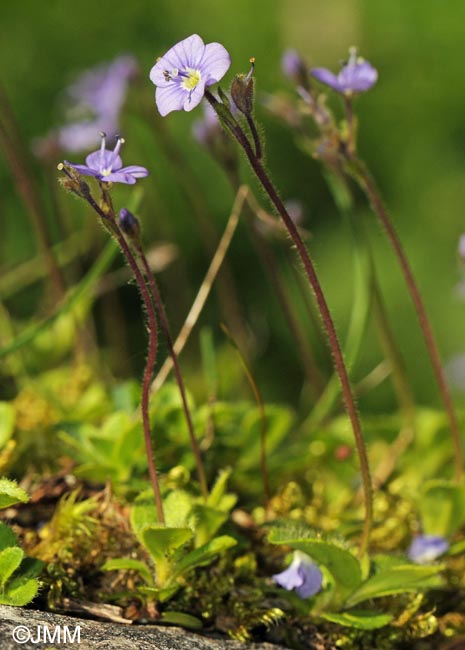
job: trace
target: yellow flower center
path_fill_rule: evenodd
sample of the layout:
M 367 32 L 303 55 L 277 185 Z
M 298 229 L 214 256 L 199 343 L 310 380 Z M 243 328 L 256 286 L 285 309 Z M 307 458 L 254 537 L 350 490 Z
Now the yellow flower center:
M 181 85 L 185 89 L 189 91 L 193 91 L 196 87 L 200 81 L 201 77 L 200 71 L 194 69 L 188 68 L 184 71 L 188 74 L 183 80 Z

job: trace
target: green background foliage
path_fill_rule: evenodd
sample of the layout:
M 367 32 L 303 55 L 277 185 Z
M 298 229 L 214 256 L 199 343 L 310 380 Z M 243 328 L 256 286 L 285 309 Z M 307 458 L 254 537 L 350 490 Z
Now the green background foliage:
M 379 69 L 380 77 L 376 87 L 356 102 L 360 123 L 359 149 L 375 173 L 416 272 L 445 358 L 464 350 L 464 306 L 454 290 L 462 275 L 456 256 L 457 239 L 465 227 L 465 83 L 463 79 L 463 32 L 465 5 L 457 0 L 441 3 L 352 0 L 239 0 L 235 2 L 140 0 L 130 2 L 53 0 L 42 2 L 24 0 L 19 3 L 3 2 L 0 11 L 0 74 L 27 143 L 61 122 L 60 92 L 81 70 L 124 52 L 134 53 L 140 62 L 141 76 L 129 99 L 123 119 L 123 132 L 127 140 L 125 162 L 146 165 L 151 171 L 141 209 L 146 241 L 172 240 L 180 247 L 183 260 L 161 276 L 162 289 L 175 326 L 181 322 L 208 264 L 186 200 L 178 193 L 176 169 L 164 157 L 147 121 L 141 118 L 140 109 L 154 115 L 153 88 L 147 75 L 156 58 L 177 41 L 196 31 L 207 41 L 221 41 L 230 51 L 233 63 L 223 87 L 232 79 L 232 73 L 247 70 L 249 56 L 255 56 L 258 94 L 292 89 L 279 68 L 282 49 L 294 45 L 312 64 L 336 68 L 352 44 Z M 343 339 L 352 300 L 350 241 L 321 175 L 320 165 L 301 152 L 287 128 L 273 120 L 260 105 L 256 112 L 267 136 L 267 162 L 283 198 L 300 198 L 305 206 L 305 225 L 313 234 L 310 245 Z M 286 332 L 251 247 L 245 227 L 240 229 L 230 255 L 246 316 L 257 331 L 257 375 L 266 399 L 295 399 L 299 384 L 298 356 Z M 438 404 L 437 394 L 410 301 L 392 255 L 362 197 L 357 197 L 358 218 L 366 219 L 388 308 L 419 399 Z M 190 137 L 190 126 L 200 112 L 172 115 L 165 122 L 183 152 L 219 231 L 224 226 L 233 197 L 222 173 Z M 29 259 L 37 251 L 33 232 L 13 186 L 4 158 L 0 155 L 0 180 L 2 201 L 0 255 L 2 270 Z M 77 230 L 94 230 L 101 248 L 104 240 L 84 205 L 59 196 L 59 204 Z M 365 337 L 363 353 L 352 374 L 360 379 L 381 357 L 373 338 Z M 40 303 L 40 290 L 19 295 L 8 305 L 14 313 L 29 317 Z M 379 410 L 391 407 L 393 398 L 390 386 L 384 386 L 362 401 L 362 406 Z M 142 332 L 131 287 L 123 295 L 133 333 Z M 35 162 L 47 207 L 52 207 L 47 184 L 56 185 L 54 169 L 42 170 Z M 145 357 L 139 336 L 128 355 L 138 369 Z M 115 190 L 120 205 L 129 199 L 130 187 Z M 329 370 L 329 360 L 323 347 L 316 354 Z M 211 306 L 205 314 L 219 322 Z M 60 237 L 51 219 L 55 240 Z M 287 375 L 286 387 L 279 379 Z

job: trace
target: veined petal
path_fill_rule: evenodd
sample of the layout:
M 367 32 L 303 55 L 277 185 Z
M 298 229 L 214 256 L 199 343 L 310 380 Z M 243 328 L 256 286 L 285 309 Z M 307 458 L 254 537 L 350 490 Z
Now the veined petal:
M 340 84 L 337 76 L 329 70 L 324 68 L 313 68 L 311 71 L 312 76 L 316 78 L 319 81 L 331 87 L 336 90 L 340 91 Z
M 205 50 L 200 65 L 200 70 L 203 78 L 207 80 L 205 85 L 210 85 L 221 80 L 228 70 L 231 64 L 231 59 L 229 54 L 223 45 L 215 42 L 206 45 Z
M 151 70 L 150 75 L 151 81 L 158 86 L 163 87 L 168 83 L 165 79 L 163 74 L 165 70 L 171 71 L 173 69 L 184 70 L 188 68 L 198 69 L 205 50 L 205 46 L 203 41 L 196 33 L 173 46 L 170 50 L 164 54 Z
M 86 163 L 90 168 L 95 169 L 99 171 L 109 168 L 110 166 L 113 155 L 113 151 L 106 149 L 105 148 L 103 156 L 103 162 L 101 159 L 101 154 L 100 150 L 94 152 L 90 154 L 86 157 Z M 118 154 L 112 164 L 112 170 L 116 171 L 122 167 L 122 159 Z
M 184 106 L 184 103 L 188 94 L 183 88 L 176 84 L 172 84 L 167 87 L 157 87 L 155 95 L 156 103 L 161 116 L 165 116 L 171 112 L 177 110 L 182 110 Z
M 150 173 L 145 167 L 139 166 L 134 165 L 132 166 L 123 167 L 117 171 L 120 174 L 128 174 L 136 178 L 142 178 L 147 177 Z
M 107 176 L 101 178 L 101 181 L 108 182 L 116 182 L 128 184 L 136 184 L 136 179 L 133 175 L 125 173 L 119 172 L 112 173 Z
M 173 51 L 174 59 L 180 62 L 180 66 L 176 63 L 174 67 L 177 67 L 181 69 L 192 68 L 196 69 L 199 68 L 205 51 L 205 45 L 201 37 L 194 33 L 193 35 L 176 44 L 164 57 L 171 61 L 171 54 Z
M 197 85 L 194 90 L 189 93 L 185 99 L 183 106 L 184 110 L 188 112 L 194 109 L 202 100 L 204 96 L 205 88 L 205 80 L 201 80 Z

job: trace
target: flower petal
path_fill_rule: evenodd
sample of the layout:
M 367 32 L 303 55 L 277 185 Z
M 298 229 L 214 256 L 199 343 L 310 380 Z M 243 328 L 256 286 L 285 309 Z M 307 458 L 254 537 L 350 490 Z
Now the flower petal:
M 202 59 L 199 68 L 202 74 L 202 78 L 206 79 L 206 85 L 208 86 L 221 80 L 228 70 L 231 64 L 231 59 L 229 54 L 223 45 L 215 42 L 206 45 Z
M 314 563 L 301 565 L 299 572 L 303 579 L 303 583 L 299 586 L 296 586 L 296 593 L 303 599 L 311 597 L 320 591 L 322 586 L 323 576 L 321 570 Z
M 157 106 L 161 116 L 165 116 L 171 112 L 177 110 L 182 110 L 188 93 L 181 87 L 177 84 L 172 84 L 168 87 L 158 87 L 155 94 Z
M 185 111 L 189 112 L 199 105 L 202 100 L 204 96 L 205 88 L 205 80 L 201 80 L 197 85 L 194 90 L 189 93 L 185 99 L 183 107 Z
M 342 91 L 341 90 L 338 78 L 336 75 L 329 70 L 324 68 L 313 68 L 311 71 L 312 76 L 316 78 L 319 81 L 329 86 L 338 91 Z
M 98 170 L 92 169 L 86 165 L 80 164 L 76 164 L 68 161 L 64 161 L 66 165 L 68 165 L 72 167 L 81 174 L 96 177 L 96 176 L 100 176 L 100 172 Z
M 133 165 L 134 166 L 130 166 L 124 167 L 118 170 L 118 173 L 123 174 L 128 174 L 136 178 L 142 178 L 147 177 L 150 173 L 145 167 Z
M 338 76 L 338 83 L 342 90 L 356 92 L 364 92 L 371 88 L 376 82 L 378 78 L 378 72 L 371 64 L 366 61 L 362 61 L 352 65 L 349 64 L 344 66 Z
M 136 178 L 129 174 L 123 173 L 120 171 L 113 173 L 99 179 L 104 182 L 117 182 L 131 185 L 136 183 Z
M 99 172 L 103 169 L 107 169 L 111 166 L 112 170 L 116 171 L 122 167 L 122 159 L 118 154 L 112 163 L 113 151 L 106 149 L 105 148 L 103 156 L 103 160 L 101 163 L 101 152 L 102 151 L 98 150 L 90 154 L 86 158 L 86 164 L 91 168 L 99 171 Z
M 433 561 L 446 552 L 449 548 L 449 542 L 444 537 L 436 535 L 418 535 L 412 542 L 407 552 L 409 559 L 413 562 L 419 564 L 425 564 Z
M 152 68 L 150 72 L 150 78 L 153 83 L 159 87 L 164 88 L 173 83 L 165 79 L 164 72 L 174 69 L 184 70 L 188 68 L 198 69 L 205 50 L 205 46 L 202 39 L 196 33 L 173 46 L 167 53 L 162 56 Z

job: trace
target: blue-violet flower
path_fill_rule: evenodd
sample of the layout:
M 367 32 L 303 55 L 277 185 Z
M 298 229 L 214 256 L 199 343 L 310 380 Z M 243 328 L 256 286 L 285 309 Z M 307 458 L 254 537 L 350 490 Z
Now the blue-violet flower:
M 299 597 L 304 599 L 314 595 L 320 591 L 322 586 L 322 574 L 319 568 L 313 562 L 309 556 L 300 551 L 294 551 L 293 561 L 286 570 L 278 574 L 273 575 L 272 580 L 287 590 L 295 590 Z
M 71 166 L 83 175 L 92 176 L 103 182 L 116 182 L 128 184 L 135 184 L 137 179 L 148 176 L 149 172 L 146 168 L 139 166 L 132 166 L 124 167 L 119 152 L 124 140 L 118 136 L 114 151 L 106 150 L 106 135 L 102 133 L 102 140 L 100 149 L 92 153 L 87 156 L 85 165 L 73 163 L 65 161 L 66 164 Z
M 163 117 L 172 111 L 179 110 L 190 111 L 200 103 L 204 95 L 206 87 L 218 82 L 225 74 L 229 68 L 231 63 L 230 57 L 226 49 L 219 43 L 212 43 L 205 45 L 199 35 L 195 34 L 176 44 L 158 60 L 151 70 L 150 79 L 156 86 L 156 103 L 160 113 Z
M 419 535 L 414 538 L 407 552 L 407 555 L 411 561 L 417 564 L 425 564 L 433 561 L 446 552 L 449 548 L 449 542 L 444 537 L 435 535 Z
M 375 84 L 378 78 L 378 72 L 371 64 L 362 58 L 357 56 L 357 52 L 356 48 L 351 48 L 348 62 L 343 65 L 338 75 L 336 75 L 326 68 L 312 68 L 311 75 L 321 82 L 329 86 L 338 92 L 347 95 L 367 91 Z
M 138 73 L 138 65 L 136 59 L 131 55 L 125 54 L 119 56 L 107 63 L 102 63 L 89 69 L 77 78 L 75 82 L 66 89 L 65 93 L 66 103 L 69 107 L 66 111 L 69 123 L 51 131 L 43 137 L 35 140 L 33 147 L 36 154 L 40 156 L 55 152 L 56 148 L 73 152 L 82 151 L 94 146 L 98 141 L 98 133 L 104 130 L 111 138 L 119 132 L 119 118 L 127 93 L 129 82 Z

